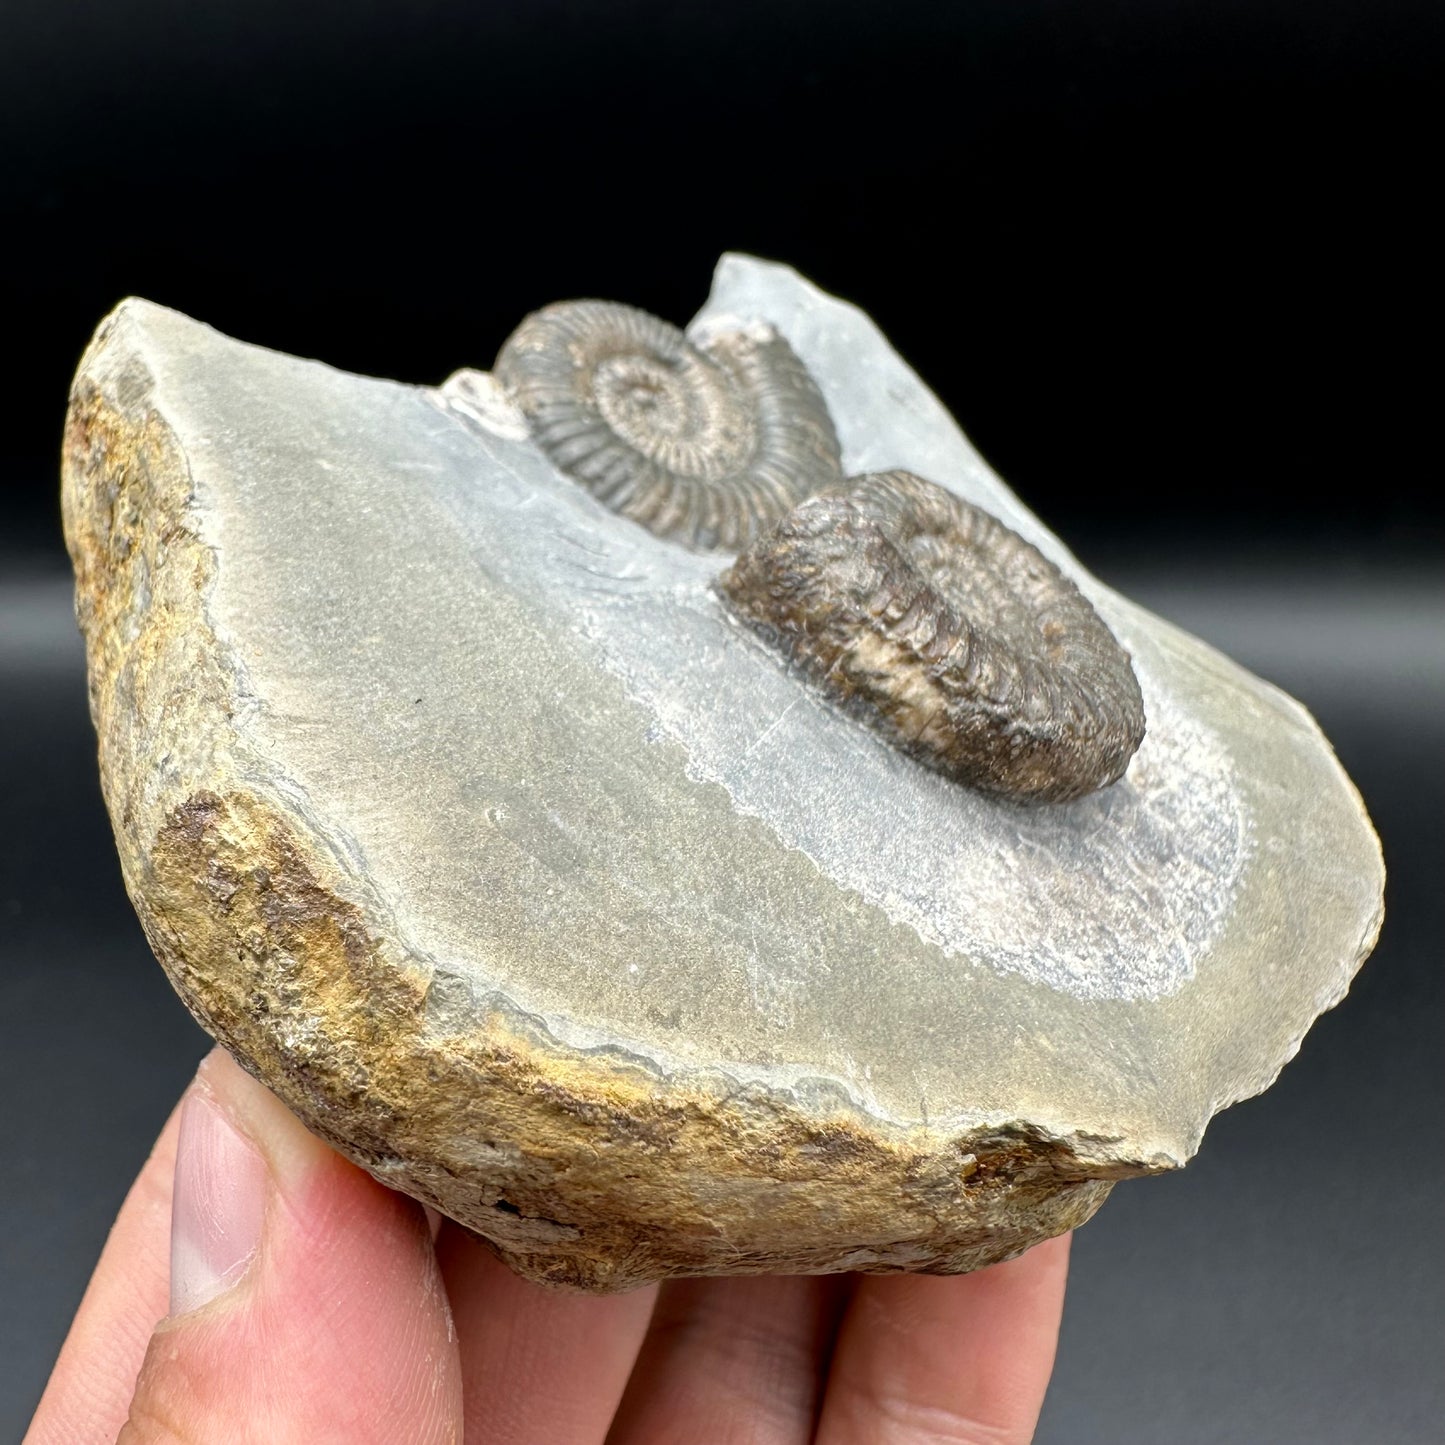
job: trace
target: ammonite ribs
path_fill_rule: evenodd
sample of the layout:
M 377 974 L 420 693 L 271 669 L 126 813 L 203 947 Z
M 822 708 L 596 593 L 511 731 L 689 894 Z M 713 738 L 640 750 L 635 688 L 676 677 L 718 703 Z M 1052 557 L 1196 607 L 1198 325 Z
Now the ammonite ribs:
M 525 413 L 536 441 L 554 463 L 612 509 L 665 538 L 699 550 L 739 550 L 811 492 L 842 480 L 839 446 L 826 405 L 806 369 L 784 340 L 767 326 L 722 333 L 697 347 L 670 324 L 632 307 L 595 300 L 552 304 L 527 318 L 502 347 L 493 373 Z
M 1142 696 L 1127 654 L 1076 587 L 1021 536 L 939 485 L 900 470 L 857 477 L 806 499 L 742 554 L 717 584 L 728 605 L 831 697 L 863 718 L 921 761 L 961 783 L 1026 800 L 1066 802 L 1119 779 L 1145 736 Z

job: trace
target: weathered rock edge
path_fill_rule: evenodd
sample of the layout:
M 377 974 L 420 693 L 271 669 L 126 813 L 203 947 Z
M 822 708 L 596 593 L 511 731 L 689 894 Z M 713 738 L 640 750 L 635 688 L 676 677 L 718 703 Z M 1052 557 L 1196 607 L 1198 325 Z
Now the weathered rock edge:
M 63 518 L 77 580 L 77 616 L 87 644 L 91 712 L 99 737 L 100 770 L 127 888 L 152 947 L 194 1017 L 322 1138 L 384 1183 L 425 1201 L 478 1234 L 518 1273 L 545 1283 L 609 1292 L 672 1276 L 731 1273 L 917 1270 L 956 1274 L 1000 1261 L 1088 1220 L 1119 1178 L 1158 1171 L 1161 1161 L 1115 1158 L 1106 1139 L 1052 1137 L 1025 1121 L 957 1133 L 892 1127 L 840 1105 L 830 1114 L 761 1088 L 662 1078 L 637 1064 L 571 1049 L 528 1032 L 499 1010 L 458 1032 L 431 1003 L 434 970 L 385 929 L 385 909 L 256 760 L 240 756 L 228 720 L 245 702 L 242 681 L 227 671 L 205 612 L 214 561 L 190 524 L 190 468 L 177 438 L 150 406 L 151 377 L 111 345 L 120 312 L 101 326 L 77 372 L 63 452 Z

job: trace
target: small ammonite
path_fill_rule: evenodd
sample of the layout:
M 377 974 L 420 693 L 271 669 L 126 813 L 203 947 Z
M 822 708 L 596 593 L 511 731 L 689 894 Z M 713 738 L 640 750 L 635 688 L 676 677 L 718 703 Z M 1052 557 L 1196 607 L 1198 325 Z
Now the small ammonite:
M 902 470 L 856 477 L 803 501 L 737 559 L 716 584 L 727 605 L 828 695 L 881 730 L 904 750 L 955 781 L 1030 801 L 1069 801 L 1119 779 L 1145 736 L 1142 696 L 1128 655 L 1077 588 L 1033 546 L 989 514 L 933 483 Z
M 527 317 L 501 348 L 493 373 L 527 418 L 534 438 L 556 466 L 585 486 L 605 505 L 661 536 L 699 550 L 742 548 L 811 492 L 842 480 L 839 444 L 826 404 L 802 362 L 776 330 L 760 325 L 715 333 L 696 346 L 679 330 L 641 310 L 615 303 L 586 300 L 553 304 Z

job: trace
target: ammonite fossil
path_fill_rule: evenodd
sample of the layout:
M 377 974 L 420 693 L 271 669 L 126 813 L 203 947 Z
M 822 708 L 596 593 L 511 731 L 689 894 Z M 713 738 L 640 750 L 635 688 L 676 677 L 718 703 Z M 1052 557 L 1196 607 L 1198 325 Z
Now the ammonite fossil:
M 958 782 L 1027 800 L 1068 801 L 1119 779 L 1145 735 L 1143 700 L 1127 654 L 1076 587 L 1034 547 L 993 517 L 938 485 L 904 471 L 857 477 L 805 500 L 740 556 L 717 584 L 730 607 L 832 697 L 880 729 L 916 758 Z
M 722 332 L 695 346 L 681 331 L 641 310 L 615 303 L 588 300 L 553 304 L 527 317 L 502 347 L 493 372 L 527 417 L 533 436 L 555 465 L 584 485 L 608 507 L 665 537 L 697 549 L 739 550 L 812 492 L 842 479 L 839 445 L 826 404 L 803 364 L 779 334 L 767 325 Z

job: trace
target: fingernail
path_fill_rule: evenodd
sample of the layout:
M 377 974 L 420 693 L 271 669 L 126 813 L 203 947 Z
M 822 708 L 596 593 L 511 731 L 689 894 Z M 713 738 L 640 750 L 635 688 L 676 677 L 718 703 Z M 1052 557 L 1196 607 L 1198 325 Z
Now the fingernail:
M 184 1314 L 208 1303 L 240 1280 L 260 1246 L 268 1184 L 266 1163 L 260 1153 L 239 1133 L 202 1085 L 193 1087 L 183 1103 L 177 1149 L 172 1207 L 170 1291 L 170 1314 Z

